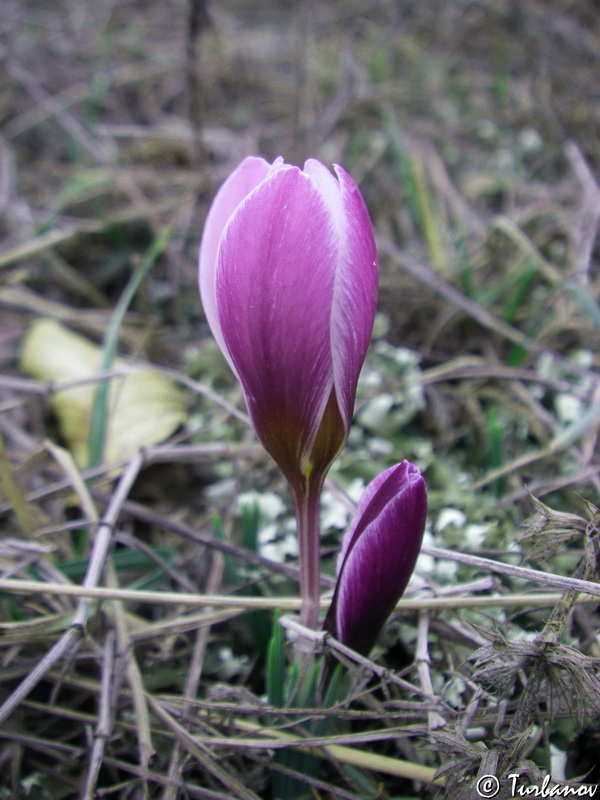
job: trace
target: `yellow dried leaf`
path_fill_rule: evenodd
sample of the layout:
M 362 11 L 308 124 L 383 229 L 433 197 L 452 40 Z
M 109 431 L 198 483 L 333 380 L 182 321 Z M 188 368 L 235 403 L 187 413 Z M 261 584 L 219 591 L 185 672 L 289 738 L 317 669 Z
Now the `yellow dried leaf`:
M 141 446 L 155 444 L 168 438 L 186 418 L 184 398 L 179 390 L 165 377 L 149 369 L 142 368 L 125 376 L 110 379 L 109 407 L 105 442 L 104 463 L 112 464 L 127 459 L 136 453 Z M 31 325 L 22 343 L 20 366 L 25 373 L 41 381 L 51 381 L 59 384 L 99 376 L 102 359 L 101 348 L 52 319 L 40 319 Z M 71 450 L 78 465 L 82 467 L 87 466 L 89 429 L 94 398 L 99 384 L 95 381 L 55 392 L 50 401 L 59 423 L 62 436 Z M 122 359 L 116 359 L 113 370 L 133 365 Z

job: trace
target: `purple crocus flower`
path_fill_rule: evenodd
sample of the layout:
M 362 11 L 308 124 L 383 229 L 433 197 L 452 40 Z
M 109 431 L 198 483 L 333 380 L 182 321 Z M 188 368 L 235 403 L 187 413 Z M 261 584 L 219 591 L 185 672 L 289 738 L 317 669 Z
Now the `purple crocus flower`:
M 323 626 L 344 644 L 363 654 L 369 652 L 385 622 L 403 593 L 413 571 L 421 546 L 426 518 L 427 492 L 425 481 L 417 467 L 407 461 L 403 461 L 380 474 L 368 485 L 359 503 L 353 523 L 344 537 L 339 560 L 338 577 L 331 604 Z
M 342 168 L 336 166 L 337 180 L 325 166 L 311 158 L 301 170 L 278 159 L 272 164 L 259 157 L 247 157 L 227 179 L 216 196 L 207 218 L 200 251 L 200 290 L 206 316 L 215 337 L 242 386 L 251 420 L 263 444 L 292 483 L 303 482 L 315 471 L 325 471 L 344 444 L 353 413 L 356 384 L 372 331 L 377 295 L 376 253 L 372 228 L 362 197 L 353 181 Z
M 303 622 L 313 628 L 318 620 L 319 566 L 319 497 L 326 472 L 345 444 L 353 413 L 356 385 L 371 335 L 376 306 L 377 272 L 374 236 L 366 207 L 355 183 L 341 167 L 335 166 L 336 178 L 322 163 L 310 158 L 302 169 L 286 164 L 280 156 L 271 164 L 259 157 L 247 157 L 222 185 L 208 213 L 200 250 L 199 284 L 205 314 L 216 340 L 242 386 L 250 418 L 263 445 L 283 471 L 293 490 L 298 522 Z

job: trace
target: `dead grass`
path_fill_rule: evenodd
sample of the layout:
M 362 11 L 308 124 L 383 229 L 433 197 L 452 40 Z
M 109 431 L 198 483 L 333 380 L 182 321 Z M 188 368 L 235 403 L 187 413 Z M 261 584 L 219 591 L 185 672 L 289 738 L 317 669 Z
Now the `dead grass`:
M 0 101 L 0 663 L 0 798 L 268 798 L 274 771 L 294 770 L 274 753 L 319 747 L 321 769 L 303 780 L 315 798 L 472 797 L 477 776 L 520 771 L 533 782 L 549 769 L 551 746 L 568 755 L 568 776 L 598 782 L 599 663 L 597 533 L 600 309 L 598 271 L 600 28 L 594 0 L 538 2 L 263 3 L 168 0 L 162 3 L 4 0 L 0 14 L 0 49 L 4 78 Z M 348 485 L 405 456 L 426 470 L 431 495 L 432 561 L 368 662 L 318 639 L 314 644 L 348 664 L 348 696 L 331 709 L 305 708 L 283 714 L 265 703 L 264 650 L 272 610 L 282 607 L 289 630 L 297 604 L 296 567 L 257 554 L 245 536 L 234 498 L 250 489 L 287 498 L 281 477 L 251 437 L 235 386 L 212 344 L 196 294 L 196 256 L 204 215 L 220 181 L 249 152 L 300 163 L 309 156 L 343 163 L 359 182 L 376 225 L 385 329 L 376 339 L 417 353 L 419 368 L 408 372 L 374 350 L 366 366 L 382 380 L 360 388 L 359 408 L 385 389 L 403 421 L 389 432 L 359 424 L 328 488 L 349 507 Z M 49 405 L 61 383 L 34 380 L 19 369 L 19 347 L 31 322 L 48 316 L 100 343 L 130 275 L 161 235 L 167 241 L 120 326 L 119 352 L 164 369 L 186 393 L 188 420 L 167 444 L 144 448 L 119 466 L 77 467 L 65 449 Z M 528 491 L 568 518 L 538 509 L 533 522 L 533 561 L 516 541 L 531 507 Z M 329 530 L 323 542 L 326 560 L 336 548 L 340 531 Z M 399 409 L 415 387 L 423 392 L 424 405 Z M 331 718 L 328 733 L 316 736 L 314 725 Z M 546 533 L 559 543 L 548 556 Z

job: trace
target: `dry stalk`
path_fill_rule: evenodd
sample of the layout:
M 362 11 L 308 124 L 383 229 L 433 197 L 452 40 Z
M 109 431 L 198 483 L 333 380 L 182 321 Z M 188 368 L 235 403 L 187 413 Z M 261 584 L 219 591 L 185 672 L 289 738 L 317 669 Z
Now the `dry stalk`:
M 81 800 L 94 800 L 97 782 L 103 759 L 106 741 L 112 733 L 114 714 L 111 705 L 111 699 L 113 695 L 113 682 L 115 669 L 115 635 L 113 631 L 108 631 L 105 637 L 102 654 L 102 678 L 100 688 L 98 704 L 98 716 L 84 786 L 81 795 Z
M 198 629 L 196 633 L 186 681 L 183 696 L 186 700 L 193 699 L 197 695 L 201 677 L 204 658 L 209 635 L 211 629 L 209 624 Z M 212 561 L 211 570 L 207 584 L 207 591 L 216 593 L 222 582 L 224 567 L 224 561 L 220 554 L 215 554 Z M 181 774 L 183 753 L 182 744 L 177 740 L 170 759 L 168 772 L 169 778 L 175 779 Z M 176 800 L 176 792 L 173 784 L 164 789 L 163 800 Z M 183 709 L 183 713 L 187 712 L 189 706 L 185 705 Z
M 426 699 L 430 699 L 431 695 L 427 695 L 426 691 L 417 687 L 409 682 L 402 679 L 338 641 L 328 633 L 323 631 L 315 631 L 305 627 L 294 619 L 287 617 L 281 617 L 279 621 L 283 628 L 288 630 L 319 647 L 328 647 L 340 655 L 384 680 L 394 684 L 403 689 Z
M 85 633 L 85 628 L 92 601 L 91 597 L 80 596 L 70 628 L 56 643 L 5 701 L 0 708 L 0 724 L 1 726 L 40 681 L 55 665 L 64 658 L 70 656 L 79 645 Z M 132 459 L 120 479 L 108 508 L 105 514 L 95 530 L 94 540 L 82 588 L 88 590 L 97 587 L 111 546 L 114 527 L 121 511 L 122 506 L 143 464 L 142 456 L 138 455 Z
M 417 649 L 415 660 L 419 677 L 424 694 L 432 703 L 441 706 L 441 704 L 434 692 L 430 669 L 431 663 L 428 650 L 429 620 L 429 613 L 426 611 L 421 611 L 418 616 Z M 446 725 L 446 719 L 437 711 L 433 709 L 428 712 L 428 726 L 431 731 Z

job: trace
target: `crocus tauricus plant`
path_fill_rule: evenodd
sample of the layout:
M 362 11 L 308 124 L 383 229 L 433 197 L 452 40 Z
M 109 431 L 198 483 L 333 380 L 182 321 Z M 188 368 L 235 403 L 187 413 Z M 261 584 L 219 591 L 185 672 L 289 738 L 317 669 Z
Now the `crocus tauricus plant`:
M 283 471 L 293 491 L 298 525 L 302 622 L 314 628 L 318 620 L 319 578 L 319 500 L 325 474 L 345 443 L 352 418 L 357 381 L 371 335 L 376 306 L 377 286 L 376 252 L 373 231 L 363 199 L 355 183 L 341 167 L 335 166 L 336 177 L 317 160 L 307 160 L 303 169 L 285 164 L 281 156 L 271 164 L 259 157 L 247 157 L 222 185 L 208 213 L 200 250 L 199 284 L 205 314 L 216 340 L 242 386 L 250 418 L 263 445 Z
M 369 653 L 385 622 L 403 593 L 413 571 L 421 546 L 426 518 L 427 494 L 425 481 L 417 467 L 406 460 L 380 474 L 368 485 L 358 506 L 355 518 L 344 538 L 339 559 L 338 577 L 331 604 L 325 619 L 324 627 L 344 644 L 363 654 Z

